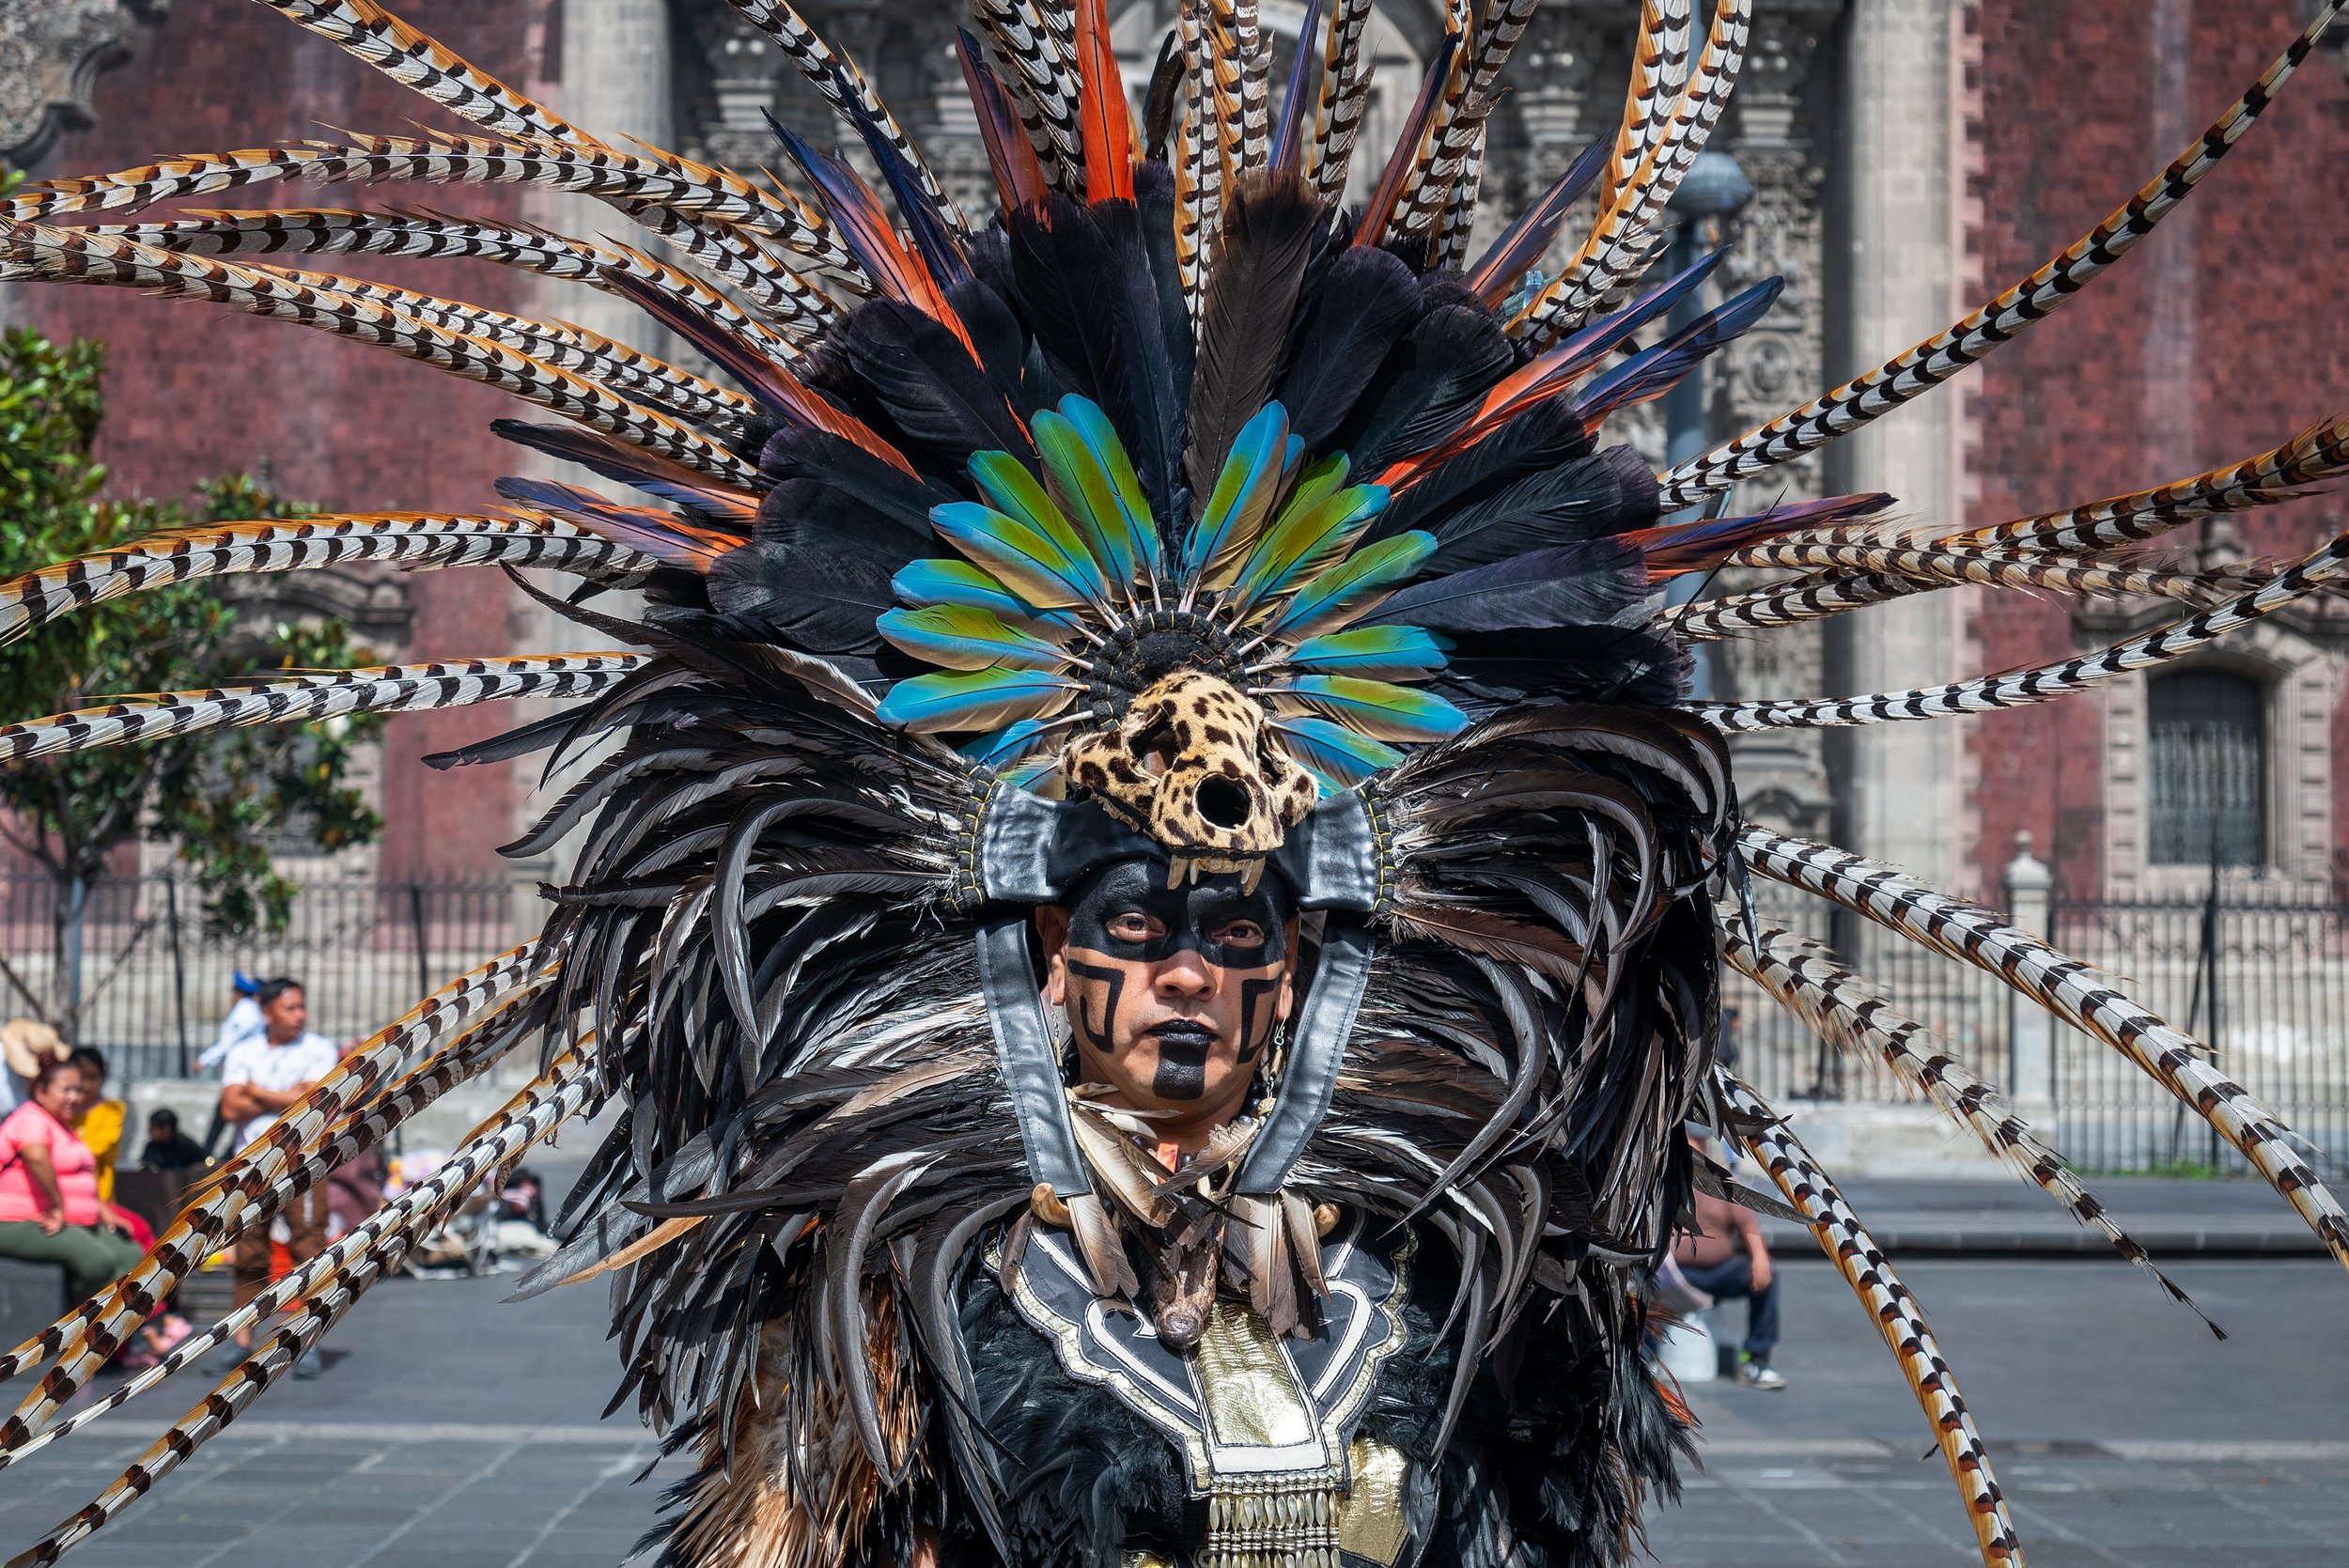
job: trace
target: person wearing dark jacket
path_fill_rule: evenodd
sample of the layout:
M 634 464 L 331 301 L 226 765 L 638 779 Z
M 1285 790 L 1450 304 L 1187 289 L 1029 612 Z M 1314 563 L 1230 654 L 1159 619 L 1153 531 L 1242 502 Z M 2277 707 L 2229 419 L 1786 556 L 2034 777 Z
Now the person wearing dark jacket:
M 144 1169 L 161 1171 L 187 1170 L 202 1166 L 206 1158 L 203 1144 L 181 1131 L 177 1112 L 167 1108 L 162 1108 L 151 1112 L 148 1120 L 148 1138 L 139 1158 L 139 1165 Z

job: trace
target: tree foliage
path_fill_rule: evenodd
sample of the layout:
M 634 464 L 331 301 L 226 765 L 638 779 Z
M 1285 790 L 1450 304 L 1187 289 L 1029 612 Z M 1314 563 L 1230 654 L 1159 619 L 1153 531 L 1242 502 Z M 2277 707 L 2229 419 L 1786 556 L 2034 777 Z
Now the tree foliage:
M 64 1029 L 80 1010 L 80 918 L 88 888 L 139 838 L 167 844 L 201 889 L 203 918 L 218 931 L 283 927 L 296 888 L 272 864 L 270 847 L 291 837 L 328 851 L 373 840 L 381 821 L 348 780 L 357 749 L 381 721 L 337 719 L 304 727 L 261 726 L 56 755 L 0 768 L 0 834 L 48 875 L 57 888 L 56 965 L 46 999 L 20 983 L 16 989 Z M 196 508 L 147 499 L 109 499 L 93 449 L 102 418 L 103 346 L 82 339 L 61 347 L 21 329 L 0 334 L 0 576 L 16 574 L 193 523 L 311 516 L 242 474 L 199 485 Z M 229 685 L 265 671 L 343 667 L 371 661 L 340 621 L 245 627 L 216 580 L 124 596 L 46 625 L 0 652 L 0 712 L 22 718 L 90 706 L 126 695 Z

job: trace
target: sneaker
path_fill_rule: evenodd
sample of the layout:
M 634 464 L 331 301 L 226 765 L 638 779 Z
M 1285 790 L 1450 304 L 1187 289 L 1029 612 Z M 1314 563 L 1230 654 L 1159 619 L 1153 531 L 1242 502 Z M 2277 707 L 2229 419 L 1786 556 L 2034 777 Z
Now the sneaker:
M 324 1364 L 320 1351 L 314 1345 L 303 1353 L 296 1360 L 291 1369 L 291 1375 L 297 1380 L 305 1380 L 315 1379 L 322 1373 Z
M 216 1382 L 229 1375 L 251 1353 L 250 1347 L 238 1346 L 231 1340 L 217 1346 L 203 1357 L 196 1366 L 198 1375 Z
M 1740 1386 L 1766 1391 L 1780 1391 L 1786 1388 L 1786 1380 L 1766 1361 L 1741 1353 L 1735 1379 Z

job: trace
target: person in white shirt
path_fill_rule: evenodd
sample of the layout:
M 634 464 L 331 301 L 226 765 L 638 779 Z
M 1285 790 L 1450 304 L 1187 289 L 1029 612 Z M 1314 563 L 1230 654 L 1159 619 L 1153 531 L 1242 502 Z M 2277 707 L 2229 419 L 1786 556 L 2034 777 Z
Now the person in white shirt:
M 234 1046 L 226 1060 L 219 1112 L 236 1125 L 240 1148 L 258 1138 L 334 1068 L 341 1054 L 334 1042 L 306 1029 L 307 1012 L 303 988 L 294 979 L 280 977 L 264 982 L 255 995 L 265 1027 L 261 1034 Z M 291 1201 L 278 1216 L 290 1233 L 288 1243 L 290 1261 L 298 1267 L 324 1250 L 327 1212 L 325 1186 L 321 1183 Z M 243 1307 L 270 1282 L 272 1226 L 247 1231 L 235 1248 L 235 1304 Z M 314 1346 L 292 1369 L 297 1378 L 317 1376 L 321 1365 Z M 250 1325 L 235 1336 L 240 1358 L 252 1343 Z
M 258 988 L 264 983 L 240 973 L 236 977 L 238 999 L 221 1024 L 214 1042 L 204 1049 L 197 1059 L 196 1067 L 199 1072 L 209 1073 L 221 1068 L 230 1052 L 239 1045 L 260 1036 L 266 1030 L 257 999 Z

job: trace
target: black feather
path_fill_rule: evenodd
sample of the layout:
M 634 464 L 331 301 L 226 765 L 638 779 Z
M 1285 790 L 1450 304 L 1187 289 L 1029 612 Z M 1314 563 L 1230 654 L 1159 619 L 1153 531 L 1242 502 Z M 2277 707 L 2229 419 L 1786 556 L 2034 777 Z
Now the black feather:
M 1461 451 L 1426 470 L 1421 476 L 1397 493 L 1365 534 L 1364 544 L 1416 529 L 1430 529 L 1453 509 L 1478 504 L 1523 479 L 1591 455 L 1596 445 L 1593 434 L 1559 401 L 1538 404 Z
M 767 442 L 761 457 L 761 474 L 779 483 L 799 478 L 832 489 L 894 522 L 925 545 L 935 538 L 928 520 L 932 507 L 964 498 L 934 478 L 916 478 L 844 438 L 813 427 L 793 427 L 779 432 Z M 777 510 L 789 504 L 789 497 L 774 504 Z
M 1177 97 L 1181 87 L 1186 66 L 1176 31 L 1171 30 L 1162 42 L 1150 80 L 1143 119 L 1146 163 L 1167 163 L 1169 144 Z
M 1448 633 L 1574 625 L 1622 626 L 1646 617 L 1650 594 L 1644 565 L 1636 550 L 1602 538 L 1544 550 L 1416 583 L 1391 596 L 1362 624 L 1408 624 Z
M 1682 700 L 1689 672 L 1689 657 L 1679 644 L 1648 629 L 1568 626 L 1549 629 L 1450 632 L 1449 663 L 1430 677 L 1430 687 L 1470 711 L 1537 697 L 1563 701 L 1598 701 L 1663 706 Z
M 838 352 L 906 442 L 930 455 L 932 466 L 958 472 L 975 451 L 1003 450 L 1025 456 L 1034 450 L 1001 393 L 950 330 L 918 309 L 885 298 L 866 303 L 850 316 L 834 339 Z
M 890 579 L 910 561 L 926 552 L 922 544 L 896 521 L 842 493 L 808 480 L 789 480 L 770 491 L 753 542 L 720 558 L 708 571 L 708 598 L 713 610 L 771 640 L 820 653 L 874 653 L 880 644 L 874 622 L 897 603 Z
M 1011 296 L 1060 380 L 1100 405 L 1116 429 L 1154 505 L 1163 516 L 1176 480 L 1180 409 L 1162 331 L 1158 284 L 1134 203 L 1112 199 L 1084 207 L 1053 194 L 1037 206 L 1007 215 Z
M 1237 434 L 1268 401 L 1280 356 L 1271 347 L 1286 341 L 1323 207 L 1311 186 L 1299 177 L 1275 171 L 1252 171 L 1237 179 L 1223 204 L 1202 307 L 1199 350 L 1191 380 L 1183 471 L 1196 502 L 1209 493 Z
M 1322 450 L 1327 438 L 1343 423 L 1391 350 L 1421 311 L 1421 290 L 1408 265 L 1382 249 L 1348 246 L 1308 273 L 1307 289 L 1275 395 L 1288 411 L 1291 429 L 1312 452 Z
M 1484 498 L 1434 518 L 1419 507 L 1410 526 L 1431 531 L 1439 542 L 1425 570 L 1453 572 L 1502 561 L 1524 553 L 1649 526 L 1657 516 L 1657 481 L 1633 447 L 1620 446 L 1525 477 Z
M 1389 353 L 1364 396 L 1332 438 L 1334 444 L 1351 455 L 1359 471 L 1374 474 L 1394 460 L 1426 450 L 1471 414 L 1486 392 L 1516 366 L 1517 352 L 1498 320 L 1479 304 L 1443 304 L 1424 316 Z
M 1159 302 L 1161 339 L 1169 358 L 1171 386 L 1188 389 L 1193 371 L 1195 349 L 1174 242 L 1174 183 L 1171 168 L 1161 161 L 1139 163 L 1134 172 L 1135 199 L 1142 230 L 1146 239 Z

